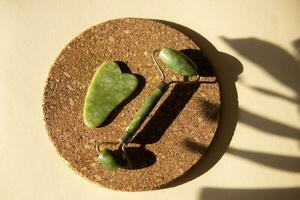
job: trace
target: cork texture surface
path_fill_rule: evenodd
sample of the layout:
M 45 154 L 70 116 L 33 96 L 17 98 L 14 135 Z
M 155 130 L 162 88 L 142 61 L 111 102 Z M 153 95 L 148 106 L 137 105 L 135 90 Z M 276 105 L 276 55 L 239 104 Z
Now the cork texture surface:
M 58 152 L 67 162 L 70 167 L 82 176 L 99 185 L 110 189 L 126 191 L 141 191 L 158 189 L 188 171 L 204 154 L 205 149 L 195 149 L 193 144 L 198 144 L 204 147 L 208 147 L 212 140 L 218 125 L 221 104 L 219 86 L 212 68 L 206 60 L 202 58 L 200 48 L 184 34 L 157 21 L 145 19 L 125 18 L 105 22 L 92 27 L 81 34 L 70 42 L 62 51 L 51 67 L 45 88 L 43 102 L 44 120 L 49 137 L 55 146 Z M 201 76 L 200 83 L 192 84 L 175 84 L 171 86 L 139 130 L 137 135 L 128 146 L 128 153 L 133 163 L 133 169 L 123 169 L 112 171 L 106 169 L 97 162 L 97 151 L 93 148 L 95 141 L 117 141 L 126 127 L 143 103 L 145 99 L 157 85 L 161 79 L 153 63 L 151 57 L 152 50 L 168 47 L 183 51 L 195 61 L 199 67 Z M 117 61 L 121 67 L 122 71 L 135 74 L 139 80 L 138 89 L 123 103 L 112 112 L 102 126 L 92 129 L 85 126 L 83 120 L 83 106 L 87 88 L 98 66 L 105 60 Z M 167 79 L 181 79 L 176 75 L 167 69 L 165 71 Z

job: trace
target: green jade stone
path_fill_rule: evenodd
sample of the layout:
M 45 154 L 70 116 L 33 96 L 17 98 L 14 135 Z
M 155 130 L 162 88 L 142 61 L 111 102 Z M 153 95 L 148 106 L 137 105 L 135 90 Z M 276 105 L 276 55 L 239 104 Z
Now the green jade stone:
M 99 153 L 98 159 L 102 165 L 103 165 L 107 168 L 111 170 L 115 170 L 121 167 L 121 166 L 118 159 L 117 159 L 112 150 L 104 148 L 105 149 L 101 150 L 100 155 Z
M 125 143 L 126 144 L 130 142 L 136 132 L 142 124 L 146 118 L 150 113 L 160 99 L 167 90 L 168 88 L 168 84 L 164 82 L 161 82 L 154 90 L 146 100 L 143 105 L 135 115 L 131 122 L 130 123 L 125 130 L 121 138 L 121 142 Z
M 134 75 L 121 72 L 120 68 L 117 63 L 111 61 L 107 61 L 102 63 L 95 73 L 92 80 L 90 84 L 85 98 L 84 109 L 83 118 L 84 116 L 84 122 L 88 127 L 93 128 L 100 126 L 104 122 L 107 117 L 116 107 L 133 93 L 137 87 L 138 83 L 138 79 Z
M 170 48 L 162 48 L 159 54 L 159 58 L 163 61 L 163 63 L 173 71 L 178 73 L 184 76 L 192 76 L 197 74 L 197 67 L 196 65 L 191 59 L 181 52 L 175 50 Z

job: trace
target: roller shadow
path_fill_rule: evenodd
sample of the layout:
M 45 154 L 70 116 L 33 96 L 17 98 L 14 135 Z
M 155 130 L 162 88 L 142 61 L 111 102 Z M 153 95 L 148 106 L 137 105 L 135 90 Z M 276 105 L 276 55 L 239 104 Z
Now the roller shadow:
M 120 149 L 115 150 L 114 153 L 115 155 L 122 164 L 123 162 L 123 168 L 130 170 L 133 170 L 140 169 L 148 167 L 152 165 L 156 162 L 156 157 L 154 153 L 150 151 L 145 148 L 145 145 L 141 145 L 140 147 L 126 147 L 126 152 L 129 162 L 123 160 L 123 151 Z
M 159 141 L 162 136 L 168 128 L 173 122 L 189 101 L 200 86 L 202 82 L 198 82 L 196 83 L 184 84 L 177 83 L 174 87 L 171 92 L 168 96 L 156 111 L 141 131 L 137 133 L 136 137 L 133 139 L 132 143 L 143 144 L 143 145 L 155 143 Z M 207 61 L 202 55 L 201 51 L 192 49 L 181 50 L 182 52 L 194 61 L 199 68 L 200 76 L 211 77 L 215 77 L 215 74 L 211 67 Z
M 200 83 L 195 83 L 191 84 L 176 84 L 170 94 L 166 99 L 160 106 L 144 127 L 136 136 L 131 143 L 146 144 L 150 144 L 158 142 L 164 133 L 173 122 L 200 86 Z
M 225 200 L 298 200 L 300 196 L 300 188 L 298 187 L 295 187 L 291 188 L 259 188 L 253 189 L 231 188 L 205 188 L 199 192 L 199 200 L 216 200 L 220 199 Z
M 138 85 L 136 90 L 126 99 L 114 109 L 113 110 L 108 116 L 104 122 L 98 127 L 103 127 L 111 123 L 118 115 L 123 109 L 126 105 L 139 95 L 145 86 L 146 80 L 142 75 L 138 74 L 133 74 L 134 75 L 137 77 L 138 81 Z M 122 72 L 123 73 L 127 73 L 132 74 L 132 73 L 130 69 L 127 64 L 121 61 L 116 61 L 116 62 L 119 66 Z
M 189 170 L 182 176 L 162 187 L 165 188 L 173 187 L 190 181 L 198 177 L 206 172 L 210 169 L 219 161 L 226 151 L 232 138 L 237 123 L 238 109 L 238 98 L 235 83 L 239 74 L 242 73 L 243 68 L 241 63 L 235 58 L 225 53 L 219 51 L 207 40 L 203 36 L 188 28 L 181 25 L 166 21 L 158 20 L 160 22 L 174 28 L 188 36 L 201 48 L 204 56 L 208 58 L 209 63 L 211 63 L 215 72 L 216 72 L 221 94 L 221 112 L 220 121 L 213 140 L 211 144 L 201 159 Z
M 183 109 L 203 82 L 201 81 L 196 83 L 184 84 L 177 83 L 174 87 L 169 95 L 160 106 L 144 127 L 136 136 L 131 143 L 143 144 L 143 145 L 155 143 L 159 141 L 162 136 L 168 128 L 173 122 Z M 201 51 L 193 49 L 186 49 L 181 51 L 191 59 L 198 67 L 199 75 L 203 77 L 215 77 L 216 75 L 207 59 L 203 55 Z
M 145 145 L 155 143 L 159 141 L 165 132 L 184 108 L 191 98 L 201 85 L 202 81 L 198 81 L 200 82 L 185 84 L 187 83 L 176 83 L 171 92 L 168 96 L 162 103 L 140 132 L 137 133 L 137 134 L 131 142 L 132 143 L 140 144 L 141 148 L 145 148 Z M 204 58 L 201 51 L 193 49 L 186 49 L 181 51 L 194 61 L 199 68 L 199 72 L 200 76 L 205 77 L 215 77 L 215 73 L 206 58 Z M 213 81 L 208 83 L 214 83 Z
M 215 78 L 216 76 L 216 72 L 215 72 L 213 67 L 208 59 L 204 54 L 203 51 L 194 49 L 183 49 L 185 50 L 181 50 L 181 52 L 188 56 L 188 57 L 194 61 L 194 62 L 198 67 L 198 73 L 200 77 L 208 77 Z M 216 80 L 214 81 L 205 82 L 207 81 L 201 81 L 201 83 L 215 83 L 216 81 Z

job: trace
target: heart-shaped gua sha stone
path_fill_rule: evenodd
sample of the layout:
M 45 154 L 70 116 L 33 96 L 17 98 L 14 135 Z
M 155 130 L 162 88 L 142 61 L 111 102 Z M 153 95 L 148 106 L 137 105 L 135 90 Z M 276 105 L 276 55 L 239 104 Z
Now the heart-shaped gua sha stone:
M 138 83 L 138 79 L 132 74 L 122 73 L 117 63 L 110 61 L 106 61 L 99 67 L 94 75 L 92 80 L 90 84 L 85 98 L 84 109 L 84 122 L 88 127 L 93 128 L 100 126 L 111 112 L 114 109 L 134 92 L 137 87 Z

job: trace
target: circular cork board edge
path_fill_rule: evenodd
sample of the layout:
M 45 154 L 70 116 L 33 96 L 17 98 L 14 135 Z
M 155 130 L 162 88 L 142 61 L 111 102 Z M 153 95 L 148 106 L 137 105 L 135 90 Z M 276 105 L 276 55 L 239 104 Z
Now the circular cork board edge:
M 94 140 L 103 141 L 119 139 L 121 133 L 147 96 L 159 81 L 159 77 L 156 73 L 151 62 L 150 54 L 154 49 L 166 46 L 177 49 L 200 49 L 188 37 L 174 29 L 156 21 L 145 19 L 126 18 L 105 22 L 92 27 L 75 38 L 64 48 L 51 68 L 46 84 L 43 102 L 44 117 L 49 138 L 50 138 L 59 154 L 66 160 L 70 167 L 82 176 L 99 185 L 112 189 L 126 191 L 140 191 L 157 189 L 182 175 L 200 159 L 204 152 L 196 152 L 191 147 L 196 144 L 203 147 L 208 147 L 212 140 L 218 124 L 220 108 L 220 95 L 218 83 L 210 84 L 201 84 L 193 94 L 178 115 L 169 125 L 157 141 L 147 144 L 146 148 L 156 155 L 156 163 L 144 168 L 135 170 L 106 171 L 102 166 L 97 164 L 95 151 L 91 147 Z M 148 80 L 140 93 L 124 107 L 110 124 L 94 130 L 87 129 L 82 122 L 82 106 L 87 86 L 100 62 L 108 59 L 122 61 L 128 65 L 133 73 L 140 74 Z M 153 127 L 147 126 L 147 124 L 158 125 L 160 120 L 152 120 L 157 112 L 165 117 L 165 110 L 170 111 L 170 105 L 176 103 L 181 94 L 176 94 L 172 91 L 182 92 L 187 91 L 185 87 L 173 86 L 162 99 L 154 111 L 151 118 L 146 121 L 141 130 L 153 131 Z M 188 126 L 195 118 L 200 123 L 188 133 L 183 134 L 178 132 L 192 127 Z M 202 77 L 202 81 L 210 81 L 215 78 L 207 77 Z M 167 70 L 167 76 L 172 78 L 173 74 Z M 138 147 L 140 144 L 132 144 L 131 147 Z M 182 164 L 177 164 L 175 158 Z M 135 29 L 135 33 L 128 34 Z M 109 136 L 103 132 L 110 132 Z M 170 153 L 170 146 L 174 149 Z M 143 177 L 138 181 L 136 177 Z M 123 52 L 120 56 L 117 52 Z

